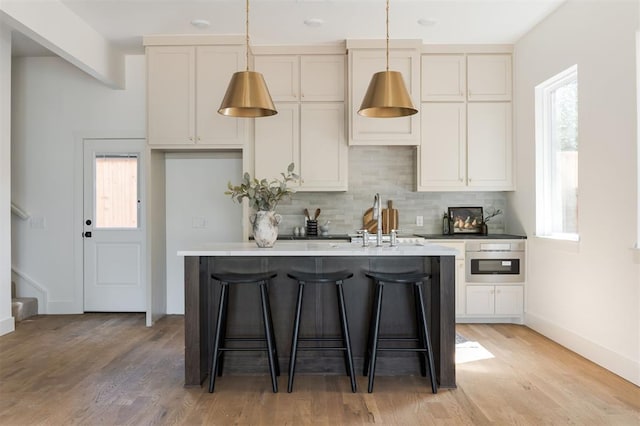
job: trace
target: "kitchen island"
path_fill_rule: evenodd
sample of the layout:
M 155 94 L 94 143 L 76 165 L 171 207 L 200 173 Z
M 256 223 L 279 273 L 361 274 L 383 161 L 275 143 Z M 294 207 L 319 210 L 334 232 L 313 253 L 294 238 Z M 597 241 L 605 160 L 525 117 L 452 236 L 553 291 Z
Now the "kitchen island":
M 220 284 L 210 278 L 212 272 L 261 272 L 275 269 L 279 274 L 270 284 L 270 300 L 281 370 L 286 372 L 289 352 L 297 289 L 297 283 L 286 276 L 289 271 L 323 272 L 348 269 L 354 273 L 354 277 L 344 282 L 344 290 L 356 371 L 362 371 L 374 286 L 364 274 L 368 271 L 388 272 L 415 271 L 431 272 L 432 278 L 426 284 L 424 295 L 433 347 L 438 385 L 442 388 L 455 388 L 455 260 L 456 250 L 432 244 L 367 247 L 345 242 L 300 242 L 278 241 L 274 248 L 259 248 L 253 243 L 216 243 L 177 252 L 185 261 L 185 386 L 200 386 L 207 377 L 211 346 L 210 337 L 215 323 Z M 334 285 L 316 285 L 305 293 L 305 302 L 300 335 L 340 335 Z M 405 337 L 416 333 L 410 286 L 387 286 L 383 308 L 381 334 Z M 246 336 L 261 330 L 258 291 L 243 285 L 230 295 L 228 334 Z M 345 374 L 342 356 L 329 351 L 299 354 L 297 371 L 301 374 L 309 373 Z M 404 352 L 388 352 L 379 356 L 377 374 L 419 374 L 418 357 Z M 264 353 L 240 352 L 225 358 L 225 372 L 268 373 Z

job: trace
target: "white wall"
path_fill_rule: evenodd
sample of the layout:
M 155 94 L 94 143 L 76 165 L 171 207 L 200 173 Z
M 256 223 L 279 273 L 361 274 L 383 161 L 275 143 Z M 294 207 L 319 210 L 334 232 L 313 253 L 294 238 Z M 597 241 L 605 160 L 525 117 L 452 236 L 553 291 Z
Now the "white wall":
M 11 215 L 10 211 L 11 197 L 11 158 L 10 154 L 11 148 L 11 33 L 9 28 L 0 24 L 0 336 L 14 330 L 15 325 L 11 310 Z
M 178 250 L 209 242 L 242 241 L 242 205 L 232 202 L 229 196 L 224 195 L 228 181 L 239 182 L 242 177 L 242 158 L 240 152 L 222 152 L 218 153 L 166 153 L 166 218 L 167 314 L 184 314 L 184 258 L 176 255 Z
M 515 139 L 517 143 L 517 173 L 518 191 L 509 198 L 513 213 L 509 230 L 523 229 L 529 237 L 535 234 L 535 193 L 534 86 L 574 64 L 578 64 L 579 130 L 579 243 L 573 244 L 530 237 L 528 248 L 528 277 L 526 297 L 526 324 L 634 383 L 640 384 L 640 324 L 639 307 L 640 269 L 632 249 L 637 235 L 637 165 L 636 104 L 635 33 L 638 28 L 638 3 L 626 1 L 588 2 L 570 0 L 516 43 L 514 60 L 515 102 Z
M 19 286 L 39 286 L 47 292 L 45 313 L 66 313 L 83 312 L 82 285 L 74 268 L 81 241 L 81 219 L 74 218 L 74 206 L 81 198 L 78 182 L 82 175 L 77 153 L 77 141 L 85 137 L 115 138 L 120 137 L 138 138 L 145 135 L 145 56 L 139 55 L 126 58 L 126 76 L 127 86 L 125 90 L 114 90 L 99 82 L 62 59 L 55 57 L 13 58 L 11 185 L 13 200 L 32 214 L 31 221 L 12 220 L 12 250 L 13 266 L 29 280 L 20 280 Z M 42 220 L 43 228 L 37 228 L 37 220 Z

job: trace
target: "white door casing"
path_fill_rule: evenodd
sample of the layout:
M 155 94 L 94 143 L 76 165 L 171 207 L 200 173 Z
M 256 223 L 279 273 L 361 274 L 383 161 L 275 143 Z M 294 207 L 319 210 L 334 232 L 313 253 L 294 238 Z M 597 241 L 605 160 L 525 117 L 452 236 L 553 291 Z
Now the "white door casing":
M 142 201 L 144 197 L 144 164 L 145 142 L 140 140 L 108 139 L 84 140 L 84 216 L 83 220 L 84 282 L 84 311 L 133 312 L 146 312 L 145 226 Z

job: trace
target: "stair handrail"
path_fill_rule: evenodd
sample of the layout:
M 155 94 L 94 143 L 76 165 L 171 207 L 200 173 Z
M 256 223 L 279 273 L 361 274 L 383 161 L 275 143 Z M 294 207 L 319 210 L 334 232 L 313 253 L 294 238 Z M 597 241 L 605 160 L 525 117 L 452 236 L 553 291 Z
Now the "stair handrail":
M 11 204 L 11 212 L 18 217 L 23 220 L 26 220 L 30 218 L 30 214 L 12 201 Z

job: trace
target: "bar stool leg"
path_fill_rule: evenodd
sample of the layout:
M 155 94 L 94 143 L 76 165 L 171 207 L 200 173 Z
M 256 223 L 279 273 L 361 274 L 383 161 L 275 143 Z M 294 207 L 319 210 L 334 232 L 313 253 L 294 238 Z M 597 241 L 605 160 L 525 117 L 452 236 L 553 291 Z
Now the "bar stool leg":
M 273 336 L 269 319 L 269 312 L 268 295 L 265 282 L 264 281 L 260 283 L 260 286 L 263 318 L 267 348 L 268 359 L 272 382 L 272 388 L 274 393 L 278 393 L 276 363 L 274 357 L 274 343 Z
M 340 314 L 340 320 L 342 328 L 342 333 L 343 343 L 346 349 L 345 358 L 347 362 L 347 373 L 350 377 L 352 392 L 355 393 L 357 389 L 353 360 L 351 347 L 349 330 L 344 299 L 344 295 L 342 281 L 336 281 Z
M 433 353 L 429 335 L 427 322 L 426 317 L 422 291 L 422 282 L 417 283 L 417 290 L 419 298 L 419 304 L 421 320 L 421 324 L 425 338 L 426 348 L 429 367 L 429 376 L 431 381 L 432 393 L 437 394 L 437 385 L 435 375 L 435 369 Z
M 304 287 L 305 283 L 304 281 L 299 281 L 297 302 L 296 307 L 296 314 L 294 322 L 294 327 L 292 336 L 292 340 L 290 357 L 289 366 L 288 387 L 287 392 L 291 393 L 293 389 L 293 384 L 295 369 L 297 353 L 298 342 L 301 313 L 303 298 Z
M 267 296 L 266 300 L 269 323 L 269 325 L 271 332 L 271 336 L 275 336 L 272 316 L 270 302 L 269 298 Z M 275 343 L 273 346 L 273 352 L 275 360 L 276 374 L 278 376 L 280 376 L 280 372 L 279 359 L 277 351 L 277 346 Z M 267 280 L 266 285 L 266 289 L 267 295 L 269 292 L 269 283 Z
M 221 282 L 221 288 L 217 322 L 214 340 L 214 345 L 211 357 L 211 366 L 209 374 L 210 381 L 209 384 L 209 394 L 214 391 L 215 382 L 219 352 L 221 332 L 225 312 L 223 308 L 228 294 L 228 284 L 224 282 Z
M 230 297 L 230 291 L 231 287 L 227 285 L 226 295 L 224 299 L 224 303 L 222 305 L 222 323 L 220 339 L 220 343 L 223 347 L 226 339 L 227 331 L 228 305 Z M 219 377 L 222 376 L 225 357 L 226 351 L 220 351 L 217 370 L 217 374 Z
M 373 326 L 373 331 L 371 347 L 368 387 L 368 393 L 372 393 L 373 389 L 377 356 L 379 329 L 381 314 L 383 287 L 383 283 L 379 281 L 376 283 L 377 289 L 375 312 L 375 318 Z
M 369 327 L 368 338 L 365 353 L 363 368 L 363 376 L 369 376 L 369 371 L 371 356 L 370 352 L 373 339 L 373 325 L 375 320 L 376 312 L 376 307 L 378 304 L 378 298 L 377 281 L 375 282 L 376 287 L 374 291 L 374 300 L 372 306 L 370 318 Z
M 426 348 L 425 338 L 424 331 L 422 325 L 421 313 L 420 308 L 420 295 L 418 291 L 418 288 L 421 282 L 416 282 L 412 287 L 414 300 L 416 327 L 419 346 L 421 348 Z M 427 374 L 427 368 L 426 361 L 428 358 L 426 352 L 415 352 L 418 356 L 420 367 L 421 376 L 426 378 Z

